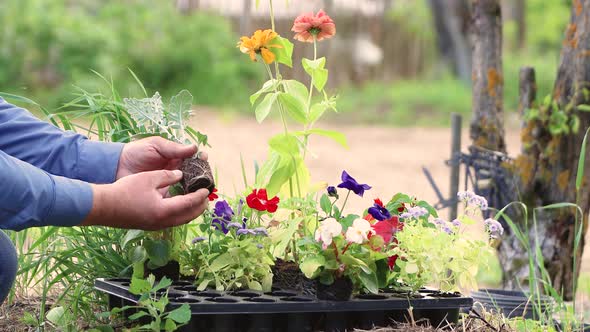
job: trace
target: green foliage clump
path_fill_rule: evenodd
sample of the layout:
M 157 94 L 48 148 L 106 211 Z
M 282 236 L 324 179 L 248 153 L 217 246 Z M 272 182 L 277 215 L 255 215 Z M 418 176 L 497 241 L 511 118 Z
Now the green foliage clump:
M 55 106 L 71 99 L 70 93 L 73 84 L 89 90 L 95 90 L 103 84 L 90 70 L 96 70 L 117 81 L 123 92 L 136 87 L 127 73 L 127 68 L 133 69 L 143 79 L 147 89 L 158 89 L 165 96 L 169 96 L 181 86 L 194 93 L 197 103 L 204 104 L 222 105 L 239 99 L 241 88 L 257 75 L 235 51 L 236 36 L 232 33 L 229 22 L 220 16 L 198 12 L 191 15 L 182 15 L 174 7 L 173 2 L 154 2 L 141 0 L 126 2 L 111 0 L 99 2 L 72 2 L 64 0 L 34 0 L 28 1 L 8 0 L 0 2 L 0 20 L 3 26 L 3 32 L 0 36 L 0 90 L 27 95 L 48 106 Z

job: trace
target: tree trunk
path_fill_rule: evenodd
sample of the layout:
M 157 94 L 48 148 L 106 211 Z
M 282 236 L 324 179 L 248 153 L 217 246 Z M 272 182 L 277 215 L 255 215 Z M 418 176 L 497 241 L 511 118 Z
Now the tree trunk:
M 437 44 L 439 52 L 446 63 L 450 65 L 454 74 L 466 83 L 471 83 L 471 53 L 469 48 L 468 31 L 469 13 L 467 0 L 430 0 L 429 3 L 433 16 L 435 28 L 437 35 Z
M 472 0 L 473 60 L 472 78 L 473 82 L 473 116 L 470 130 L 470 134 L 475 146 L 496 151 L 505 152 L 506 148 L 504 138 L 503 109 L 502 36 L 501 6 L 499 0 Z
M 540 105 L 534 113 L 529 113 L 522 131 L 523 149 L 521 155 L 515 159 L 512 167 L 519 189 L 513 198 L 527 204 L 529 217 L 527 234 L 532 247 L 538 245 L 551 283 L 554 289 L 563 293 L 564 299 L 571 300 L 574 294 L 574 282 L 579 275 L 579 265 L 582 254 L 590 204 L 590 183 L 587 178 L 590 173 L 590 154 L 586 155 L 584 167 L 585 174 L 579 193 L 576 189 L 576 175 L 581 146 L 586 129 L 590 126 L 590 113 L 578 111 L 577 105 L 590 103 L 588 90 L 590 83 L 590 0 L 578 0 L 573 2 L 571 20 L 566 32 L 558 73 L 552 97 L 554 102 Z M 499 258 L 504 271 L 504 286 L 510 288 L 528 284 L 528 255 L 522 247 L 511 230 L 507 229 L 505 236 L 499 248 Z M 577 203 L 583 211 L 583 215 L 576 219 L 576 210 L 572 208 L 548 209 L 539 209 L 539 207 L 562 202 Z M 520 212 L 510 211 L 511 219 L 519 225 L 521 229 L 525 229 L 525 220 Z M 582 225 L 581 242 L 578 248 L 574 249 L 574 240 L 577 225 Z M 523 95 L 520 102 L 529 99 Z M 560 125 L 559 119 L 564 119 L 564 124 Z

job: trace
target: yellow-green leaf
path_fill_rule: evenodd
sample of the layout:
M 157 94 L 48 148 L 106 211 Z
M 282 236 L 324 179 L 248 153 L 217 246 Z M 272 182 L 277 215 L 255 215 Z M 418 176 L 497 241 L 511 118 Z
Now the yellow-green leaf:
M 292 118 L 296 121 L 302 124 L 306 124 L 307 122 L 306 112 L 305 108 L 305 104 L 298 99 L 292 95 L 287 93 L 280 93 L 278 97 L 280 102 L 283 106 L 286 111 L 290 116 Z
M 293 44 L 288 39 L 278 36 L 272 40 L 271 44 L 276 44 L 281 46 L 280 48 L 276 47 L 275 48 L 271 47 L 271 51 L 275 54 L 277 62 L 287 65 L 288 67 L 292 67 L 292 62 Z
M 275 93 L 268 93 L 262 101 L 258 105 L 255 110 L 256 120 L 260 123 L 268 116 L 271 111 L 274 104 L 277 98 L 277 94 Z

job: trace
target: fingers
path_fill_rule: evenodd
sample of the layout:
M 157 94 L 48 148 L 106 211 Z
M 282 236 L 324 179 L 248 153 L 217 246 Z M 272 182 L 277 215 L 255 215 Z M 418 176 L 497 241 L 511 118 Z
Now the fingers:
M 182 179 L 183 173 L 179 170 L 172 170 L 174 171 L 166 170 L 160 170 L 156 171 L 147 172 L 143 173 L 151 178 L 152 184 L 157 189 L 164 188 L 177 183 Z
M 183 159 L 188 158 L 194 155 L 197 151 L 197 147 L 194 145 L 185 145 L 173 142 L 160 137 L 152 137 L 152 143 L 156 148 L 159 154 L 168 159 Z
M 169 222 L 172 223 L 166 226 L 172 226 L 184 224 L 189 222 L 196 218 L 203 213 L 208 206 L 208 189 L 202 189 L 190 194 L 176 196 L 164 199 L 162 207 L 170 217 Z
M 197 157 L 202 160 L 207 161 L 208 159 L 208 154 L 204 151 L 200 151 L 197 153 Z

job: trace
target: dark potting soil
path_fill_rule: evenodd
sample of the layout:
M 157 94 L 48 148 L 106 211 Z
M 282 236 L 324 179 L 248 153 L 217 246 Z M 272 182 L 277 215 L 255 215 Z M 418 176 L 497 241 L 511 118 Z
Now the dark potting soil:
M 222 292 L 211 290 L 198 291 L 195 286 L 182 282 L 169 288 L 169 292 L 172 296 L 169 306 L 173 309 L 185 303 L 189 304 L 193 316 L 188 325 L 182 327 L 179 331 L 186 332 L 190 331 L 233 332 L 325 331 L 329 332 L 342 331 L 351 331 L 356 328 L 369 328 L 375 326 L 388 326 L 393 321 L 402 322 L 409 321 L 408 309 L 412 307 L 413 316 L 417 321 L 423 319 L 434 326 L 445 326 L 447 322 L 457 323 L 461 308 L 471 308 L 473 300 L 467 297 L 450 298 L 432 297 L 430 292 L 421 293 L 422 298 L 399 298 L 385 292 L 366 296 L 360 295 L 347 301 L 330 301 L 322 300 L 290 290 L 275 289 L 268 293 L 249 290 Z M 109 295 L 109 306 L 113 308 L 136 303 L 139 297 L 129 292 L 129 280 L 121 279 L 96 279 L 95 288 Z
M 212 192 L 215 186 L 213 175 L 211 168 L 208 162 L 200 159 L 196 157 L 185 159 L 179 169 L 183 172 L 183 176 L 181 183 L 183 190 L 185 194 L 191 193 L 203 188 L 208 189 L 210 194 Z

